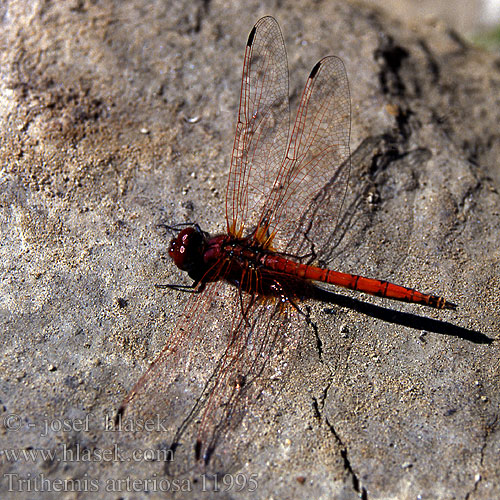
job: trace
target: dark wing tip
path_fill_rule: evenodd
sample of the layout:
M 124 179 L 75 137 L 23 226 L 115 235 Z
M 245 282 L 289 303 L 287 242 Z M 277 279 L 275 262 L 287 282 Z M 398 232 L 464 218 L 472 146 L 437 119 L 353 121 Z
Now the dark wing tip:
M 125 406 L 122 404 L 118 409 L 115 415 L 114 420 L 114 424 L 115 428 L 116 428 L 120 427 L 122 419 L 123 419 L 125 410 Z
M 195 457 L 196 461 L 200 460 L 201 457 L 202 443 L 200 439 L 197 439 L 195 445 Z
M 254 26 L 251 31 L 248 38 L 247 45 L 249 48 L 252 44 L 255 36 L 256 30 L 256 26 Z
M 310 76 L 309 74 L 309 79 L 311 79 L 315 77 L 318 72 L 321 65 L 321 61 L 318 61 L 315 65 L 311 71 Z

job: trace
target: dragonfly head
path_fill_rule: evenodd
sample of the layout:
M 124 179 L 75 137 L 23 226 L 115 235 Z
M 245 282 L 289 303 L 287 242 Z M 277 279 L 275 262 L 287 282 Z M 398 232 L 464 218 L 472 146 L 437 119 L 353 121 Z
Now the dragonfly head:
M 205 235 L 199 228 L 190 226 L 181 230 L 171 241 L 168 253 L 178 268 L 191 274 L 199 268 L 202 262 L 206 239 Z

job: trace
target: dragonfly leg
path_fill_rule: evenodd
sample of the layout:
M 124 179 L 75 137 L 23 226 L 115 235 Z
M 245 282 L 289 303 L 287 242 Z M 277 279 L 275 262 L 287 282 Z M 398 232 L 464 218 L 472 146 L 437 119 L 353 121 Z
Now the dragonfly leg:
M 188 293 L 202 293 L 205 288 L 205 282 L 198 282 L 194 281 L 191 285 L 167 284 L 154 284 L 155 288 L 160 289 L 169 289 L 181 291 Z

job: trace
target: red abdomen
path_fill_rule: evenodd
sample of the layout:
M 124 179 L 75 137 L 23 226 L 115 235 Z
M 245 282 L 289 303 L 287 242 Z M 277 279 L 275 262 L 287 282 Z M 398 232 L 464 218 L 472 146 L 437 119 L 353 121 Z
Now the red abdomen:
M 263 265 L 268 268 L 278 272 L 295 276 L 303 279 L 323 282 L 347 288 L 374 295 L 401 301 L 417 303 L 441 309 L 456 309 L 456 305 L 449 302 L 441 297 L 429 294 L 425 294 L 413 289 L 405 287 L 388 282 L 340 272 L 302 264 L 289 260 L 278 255 L 268 254 L 263 260 Z

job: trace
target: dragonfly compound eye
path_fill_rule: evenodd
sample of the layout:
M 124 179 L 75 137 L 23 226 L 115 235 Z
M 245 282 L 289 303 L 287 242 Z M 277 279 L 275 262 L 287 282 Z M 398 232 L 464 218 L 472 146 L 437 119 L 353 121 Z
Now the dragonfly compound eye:
M 201 233 L 192 227 L 189 227 L 184 229 L 171 241 L 169 249 L 169 254 L 178 268 L 187 272 L 195 266 L 200 258 L 203 245 L 202 246 L 203 237 Z

